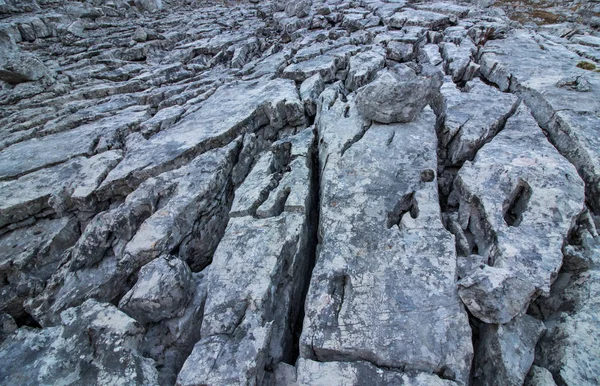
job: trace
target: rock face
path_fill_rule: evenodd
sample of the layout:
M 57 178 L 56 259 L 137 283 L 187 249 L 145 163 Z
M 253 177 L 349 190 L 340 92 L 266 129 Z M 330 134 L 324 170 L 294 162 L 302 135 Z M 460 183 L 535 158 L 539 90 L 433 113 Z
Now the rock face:
M 61 322 L 58 326 L 40 330 L 22 328 L 5 340 L 0 348 L 0 358 L 3 364 L 0 374 L 0 379 L 4 383 L 12 384 L 103 383 L 123 385 L 130 384 L 157 384 L 157 373 L 152 360 L 145 358 L 139 353 L 139 346 L 144 330 L 138 322 L 129 317 L 112 305 L 89 300 L 81 305 L 64 312 L 61 316 Z
M 301 356 L 318 361 L 363 360 L 379 366 L 436 373 L 463 383 L 467 382 L 472 353 L 467 317 L 456 293 L 456 259 L 450 233 L 443 228 L 440 218 L 435 177 L 422 179 L 437 167 L 435 117 L 430 109 L 424 110 L 413 123 L 390 125 L 371 124 L 361 116 L 354 101 L 342 102 L 334 91 L 322 102 L 325 107 L 319 118 L 319 153 L 322 164 L 321 180 L 326 181 L 321 190 L 320 246 L 306 303 L 306 312 L 301 340 Z M 338 220 L 345 212 L 350 214 L 348 221 L 342 222 Z M 438 343 L 442 341 L 449 343 L 444 350 Z M 406 286 L 394 286 L 398 282 L 404 282 Z M 430 298 L 433 287 L 436 295 Z M 445 304 L 437 308 L 434 304 Z
M 291 0 L 0 0 L 0 384 L 121 385 L 286 385 L 592 385 L 600 383 L 598 286 L 600 198 L 600 6 L 592 0 L 529 2 L 512 1 Z
M 442 73 L 430 68 L 424 70 L 419 77 L 411 68 L 406 66 L 396 66 L 391 69 L 381 71 L 372 83 L 357 91 L 357 106 L 364 118 L 383 123 L 403 123 L 415 120 L 424 107 L 432 101 L 442 84 Z
M 562 264 L 561 248 L 576 217 L 583 208 L 584 198 L 584 186 L 574 167 L 551 146 L 526 107 L 522 107 L 507 122 L 503 131 L 481 149 L 472 162 L 467 161 L 457 175 L 453 195 L 459 201 L 458 221 L 465 232 L 470 233 L 472 252 L 487 258 L 487 265 L 482 269 L 476 268 L 458 283 L 460 296 L 473 315 L 487 323 L 506 323 L 519 314 L 524 313 L 533 295 L 538 294 L 549 295 L 550 287 Z

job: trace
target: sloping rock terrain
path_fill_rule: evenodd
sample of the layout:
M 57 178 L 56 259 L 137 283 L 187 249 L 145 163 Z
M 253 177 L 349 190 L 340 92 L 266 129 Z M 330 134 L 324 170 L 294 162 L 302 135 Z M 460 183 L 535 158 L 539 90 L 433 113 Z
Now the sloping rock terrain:
M 600 379 L 600 3 L 594 1 L 228 0 L 0 0 L 0 385 L 532 385 L 599 385 Z

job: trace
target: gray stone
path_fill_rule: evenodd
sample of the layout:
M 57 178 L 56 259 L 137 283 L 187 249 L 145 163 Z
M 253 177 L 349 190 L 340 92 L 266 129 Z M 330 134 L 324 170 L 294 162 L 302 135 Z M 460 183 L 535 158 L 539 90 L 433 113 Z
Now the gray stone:
M 348 95 L 348 102 L 342 102 L 333 88 L 322 93 L 321 111 L 317 123 L 319 130 L 319 152 L 322 184 L 318 255 L 305 305 L 305 316 L 300 343 L 300 354 L 303 358 L 321 361 L 368 361 L 377 366 L 414 371 L 443 373 L 445 378 L 467 384 L 472 354 L 467 317 L 456 292 L 456 261 L 452 236 L 442 226 L 435 179 L 421 183 L 421 172 L 437 168 L 435 117 L 430 109 L 426 109 L 412 123 L 391 125 L 369 124 L 363 120 L 352 97 Z
M 474 385 L 496 385 L 521 386 L 533 362 L 536 343 L 545 330 L 543 323 L 528 315 L 523 315 L 504 325 L 489 324 L 480 325 L 478 345 L 475 349 L 477 353 L 474 364 Z
M 44 136 L 15 144 L 0 151 L 0 180 L 14 178 L 50 166 L 67 161 L 72 158 L 83 155 L 91 156 L 106 150 L 120 148 L 122 145 L 121 140 L 127 132 L 138 125 L 142 121 L 148 118 L 145 107 L 136 106 L 128 109 L 118 115 L 80 126 L 72 130 Z M 23 158 L 21 154 L 29 154 L 28 158 Z
M 373 49 L 372 50 L 355 55 L 350 58 L 348 74 L 346 78 L 345 85 L 348 90 L 353 91 L 370 82 L 374 77 L 377 71 L 384 67 L 385 61 L 385 56 Z
M 172 318 L 163 320 L 156 324 L 149 325 L 141 346 L 141 350 L 144 356 L 154 359 L 159 373 L 159 385 L 171 384 L 175 384 L 177 376 L 184 362 L 191 352 L 195 343 L 200 339 L 200 327 L 202 322 L 204 306 L 206 298 L 206 289 L 204 273 L 195 273 L 190 291 L 190 300 L 180 314 Z
M 103 384 L 126 385 L 140 383 L 147 385 L 158 385 L 158 377 L 153 361 L 142 356 L 138 350 L 144 331 L 142 326 L 110 304 L 88 300 L 79 307 L 70 309 L 61 314 L 61 325 L 44 329 L 21 328 L 5 340 L 0 346 L 0 361 L 4 364 L 0 369 L 0 382 L 7 384 Z
M 65 309 L 80 304 L 86 299 L 91 297 L 104 301 L 111 301 L 124 290 L 129 276 L 144 265 L 163 254 L 169 253 L 179 247 L 181 257 L 194 269 L 200 270 L 208 264 L 227 222 L 228 194 L 229 178 L 240 143 L 235 141 L 228 146 L 208 152 L 191 161 L 187 166 L 147 180 L 120 205 L 108 211 L 98 214 L 87 226 L 81 237 L 70 252 L 66 263 L 53 275 L 44 291 L 26 305 L 29 311 L 43 325 L 55 323 L 60 312 Z
M 441 87 L 441 93 L 444 99 L 445 107 L 445 115 L 440 134 L 441 144 L 441 155 L 449 165 L 461 165 L 464 161 L 472 159 L 480 148 L 497 134 L 504 126 L 506 121 L 514 112 L 519 104 L 518 98 L 510 94 L 502 93 L 493 87 L 486 85 L 477 78 L 467 84 L 466 91 L 462 91 L 447 79 Z
M 572 165 L 557 152 L 547 140 L 526 107 L 522 106 L 515 115 L 508 120 L 504 129 L 478 152 L 473 162 L 466 161 L 455 181 L 455 193 L 459 198 L 459 221 L 463 229 L 473 235 L 474 245 L 480 255 L 487 256 L 490 267 L 476 271 L 459 282 L 459 294 L 473 315 L 488 323 L 506 323 L 525 309 L 534 294 L 548 294 L 552 282 L 558 273 L 562 263 L 561 247 L 568 234 L 577 215 L 582 211 L 584 204 L 583 184 Z
M 0 56 L 0 80 L 15 85 L 23 82 L 36 81 L 48 76 L 52 76 L 52 72 L 46 67 L 46 65 L 33 54 L 22 51 L 10 41 L 0 37 L 0 48 L 2 48 L 2 53 Z M 35 34 L 32 39 L 35 40 Z
M 449 380 L 446 380 L 432 374 L 422 373 L 411 375 L 391 370 L 382 370 L 367 362 L 362 361 L 352 362 L 319 362 L 300 358 L 297 363 L 297 382 L 288 384 L 295 385 L 330 386 L 347 386 L 372 385 L 376 386 L 391 385 L 419 386 L 423 385 L 440 386 L 447 386 L 456 385 L 456 383 Z
M 400 62 L 404 62 L 412 60 L 414 48 L 412 44 L 405 43 L 396 41 L 392 41 L 387 44 L 387 58 L 396 61 Z
M 0 311 L 0 344 L 12 333 L 17 330 L 17 325 L 14 319 L 8 314 Z
M 0 181 L 0 227 L 26 220 L 47 211 L 61 213 L 74 208 L 85 210 L 94 204 L 93 193 L 110 170 L 115 167 L 122 158 L 121 152 L 117 150 L 104 152 L 89 158 L 83 157 L 77 157 L 56 166 L 50 167 L 33 172 L 14 180 Z
M 547 308 L 545 322 L 547 332 L 537 345 L 536 352 L 535 364 L 549 370 L 557 384 L 597 384 L 600 380 L 600 362 L 597 351 L 600 340 L 600 333 L 598 327 L 598 316 L 600 293 L 600 238 L 592 236 L 587 230 L 580 237 L 582 241 L 577 247 L 580 253 L 585 254 L 585 259 L 592 262 L 590 269 L 574 271 L 566 270 L 562 272 L 548 299 L 542 299 L 542 309 Z
M 446 15 L 434 12 L 423 10 L 416 10 L 414 9 L 406 8 L 399 12 L 395 13 L 383 21 L 391 27 L 400 29 L 406 26 L 416 26 L 425 27 L 430 29 L 434 29 L 446 26 L 450 23 L 450 18 Z
M 420 113 L 426 105 L 430 103 L 439 91 L 442 84 L 442 74 L 433 68 L 428 68 L 418 77 L 413 70 L 405 66 L 398 66 L 398 68 L 380 70 L 375 80 L 357 91 L 357 106 L 364 118 L 383 123 L 401 123 L 413 121 Z
M 314 237 L 311 227 L 314 220 L 314 196 L 309 188 L 311 181 L 309 166 L 312 161 L 313 136 L 311 130 L 306 130 L 288 140 L 274 144 L 272 156 L 260 158 L 284 162 L 283 166 L 292 159 L 300 162 L 289 165 L 290 170 L 284 175 L 294 175 L 294 182 L 284 186 L 288 194 L 281 196 L 284 202 L 278 204 L 279 210 L 270 213 L 270 217 L 259 219 L 239 213 L 229 221 L 225 234 L 215 253 L 206 279 L 207 295 L 201 331 L 202 338 L 195 346 L 179 374 L 177 385 L 214 384 L 261 384 L 265 374 L 265 365 L 291 359 L 293 347 L 293 326 L 297 324 L 301 309 L 301 297 L 307 282 L 310 266 L 309 249 Z M 259 176 L 270 183 L 272 176 L 268 174 L 274 163 L 258 161 L 246 182 L 236 190 L 236 202 L 251 202 L 238 196 L 247 195 L 255 197 L 254 189 Z M 287 142 L 287 157 L 277 154 Z M 287 203 L 296 197 L 302 202 Z M 269 195 L 278 194 L 274 189 Z
M 129 315 L 144 324 L 151 322 L 156 322 L 176 316 L 185 306 L 189 300 L 192 277 L 191 271 L 185 262 L 175 256 L 164 255 L 152 261 L 141 268 L 135 285 L 124 296 L 119 302 L 119 308 L 123 310 Z
M 301 82 L 311 77 L 316 74 L 319 74 L 325 83 L 334 80 L 336 72 L 346 66 L 346 64 L 336 57 L 328 55 L 322 55 L 311 59 L 297 63 L 291 64 L 283 70 L 282 75 L 285 78 L 291 79 L 295 81 Z
M 527 376 L 523 385 L 526 386 L 556 386 L 556 383 L 555 383 L 551 373 L 545 368 L 533 365 L 530 370 Z
M 600 97 L 600 78 L 596 76 L 589 77 L 589 93 L 558 86 L 563 79 L 575 76 L 590 76 L 591 72 L 577 67 L 581 57 L 558 44 L 550 42 L 535 34 L 519 30 L 510 34 L 507 39 L 489 41 L 480 54 L 481 73 L 489 80 L 497 84 L 503 91 L 507 90 L 519 94 L 528 106 L 541 127 L 548 131 L 549 139 L 560 152 L 577 167 L 579 173 L 585 182 L 587 198 L 594 212 L 600 211 L 600 159 L 597 129 L 599 121 L 597 102 Z
M 155 135 L 146 141 L 138 141 L 135 147 L 128 149 L 123 160 L 107 177 L 100 188 L 100 196 L 107 196 L 129 190 L 128 186 L 136 186 L 146 178 L 178 166 L 195 156 L 214 147 L 223 146 L 241 134 L 254 131 L 262 126 L 269 125 L 278 129 L 289 123 L 296 123 L 303 118 L 304 109 L 293 81 L 278 79 L 271 81 L 250 81 L 227 85 L 220 88 L 205 102 L 199 110 L 181 119 L 179 123 Z
M 0 311 L 6 312 L 14 318 L 19 318 L 24 316 L 23 302 L 27 299 L 35 296 L 43 290 L 46 282 L 59 266 L 64 251 L 75 243 L 79 236 L 78 222 L 72 217 L 66 217 L 56 220 L 41 220 L 29 227 L 15 230 L 0 237 L 0 298 Z
M 316 113 L 316 103 L 317 99 L 321 93 L 324 89 L 324 83 L 322 78 L 319 74 L 315 74 L 301 83 L 299 91 L 301 99 L 304 103 L 305 107 L 305 112 L 311 116 L 314 116 Z

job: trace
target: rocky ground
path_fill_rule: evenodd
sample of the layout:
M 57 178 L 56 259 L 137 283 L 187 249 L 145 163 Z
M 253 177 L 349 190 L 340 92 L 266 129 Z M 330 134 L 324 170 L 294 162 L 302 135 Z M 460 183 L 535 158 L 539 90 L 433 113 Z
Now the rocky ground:
M 444 2 L 397 0 L 230 1 L 136 0 L 0 0 L 0 385 L 126 385 L 598 385 L 600 379 L 600 3 L 589 1 L 510 1 Z

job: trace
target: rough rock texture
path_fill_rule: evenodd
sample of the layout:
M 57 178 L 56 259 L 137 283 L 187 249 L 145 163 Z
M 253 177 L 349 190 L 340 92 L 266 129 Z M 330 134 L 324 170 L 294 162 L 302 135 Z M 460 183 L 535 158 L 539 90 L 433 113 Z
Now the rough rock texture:
M 321 193 L 320 246 L 306 303 L 306 313 L 301 340 L 301 356 L 318 361 L 363 360 L 381 366 L 442 374 L 447 378 L 467 383 L 472 351 L 467 317 L 457 296 L 455 284 L 456 260 L 450 233 L 443 228 L 440 217 L 435 178 L 422 180 L 422 175 L 435 170 L 437 163 L 434 113 L 428 108 L 412 123 L 391 125 L 369 124 L 360 114 L 354 101 L 342 102 L 334 92 L 330 92 L 321 103 L 325 106 L 319 118 L 319 152 L 323 185 Z M 348 215 L 348 222 L 339 220 Z M 439 342 L 448 342 L 444 349 Z M 393 285 L 403 281 L 403 286 Z
M 477 349 L 478 355 L 475 359 L 475 365 L 478 370 L 474 375 L 473 384 L 478 385 L 522 385 L 534 359 L 535 345 L 544 331 L 543 323 L 528 315 L 525 315 L 514 319 L 505 325 L 495 325 L 487 324 L 482 326 L 479 333 L 479 345 Z
M 247 385 L 599 385 L 598 254 L 600 219 L 600 4 L 592 0 L 446 0 L 424 1 L 390 0 L 0 0 L 0 384 Z
M 422 72 L 421 76 L 417 76 L 410 67 L 398 65 L 392 68 L 380 71 L 374 81 L 357 91 L 357 107 L 365 119 L 383 123 L 403 123 L 415 120 L 424 107 L 432 101 L 442 84 L 442 73 L 432 68 L 428 68 Z
M 97 383 L 118 385 L 139 384 L 157 384 L 157 372 L 151 359 L 145 358 L 138 352 L 144 329 L 138 322 L 109 304 L 88 300 L 78 307 L 72 308 L 61 314 L 61 322 L 58 326 L 40 330 L 29 328 L 22 328 L 6 339 L 0 347 L 0 359 L 3 365 L 0 371 L 0 381 L 7 384 L 93 384 Z
M 456 177 L 454 196 L 459 202 L 458 217 L 462 230 L 469 233 L 472 240 L 472 252 L 487 258 L 485 269 L 476 268 L 459 282 L 459 294 L 473 315 L 487 323 L 506 323 L 519 314 L 524 312 L 534 294 L 549 295 L 550 287 L 562 264 L 561 248 L 577 216 L 584 208 L 584 186 L 574 167 L 554 149 L 545 137 L 527 108 L 523 106 L 510 118 L 501 132 L 478 152 L 474 160 L 466 162 Z

